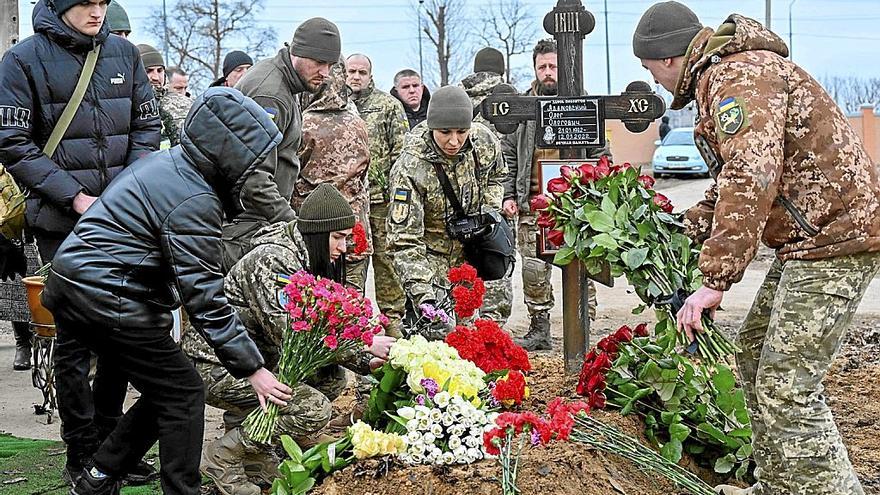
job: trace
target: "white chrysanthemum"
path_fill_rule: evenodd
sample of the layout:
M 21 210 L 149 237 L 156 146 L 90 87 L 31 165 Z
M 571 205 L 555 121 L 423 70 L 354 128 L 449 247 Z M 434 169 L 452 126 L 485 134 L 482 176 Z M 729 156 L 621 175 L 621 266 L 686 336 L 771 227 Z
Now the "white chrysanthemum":
M 454 451 L 459 448 L 462 447 L 462 441 L 460 437 L 459 436 L 451 435 L 448 440 L 447 445 L 450 450 Z
M 451 464 L 455 463 L 455 456 L 450 452 L 444 452 L 441 456 L 441 462 L 444 464 Z
M 419 427 L 419 421 L 415 419 L 410 419 L 406 424 L 406 428 L 408 432 L 415 432 Z

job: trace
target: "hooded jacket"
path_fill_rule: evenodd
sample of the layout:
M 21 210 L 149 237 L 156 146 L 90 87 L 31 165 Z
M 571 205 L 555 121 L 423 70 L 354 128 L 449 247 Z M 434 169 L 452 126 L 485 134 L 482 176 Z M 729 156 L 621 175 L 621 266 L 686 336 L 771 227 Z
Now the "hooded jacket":
M 197 99 L 184 124 L 180 145 L 143 158 L 124 171 L 89 209 L 57 251 L 42 299 L 56 317 L 79 323 L 130 332 L 171 329 L 173 319 L 170 312 L 182 303 L 193 325 L 206 338 L 224 364 L 236 378 L 248 376 L 264 364 L 261 356 L 223 292 L 223 277 L 220 271 L 221 241 L 221 221 L 224 211 L 234 215 L 240 207 L 237 197 L 244 181 L 281 140 L 281 135 L 261 106 L 230 88 L 211 88 Z
M 813 260 L 880 250 L 880 181 L 877 170 L 842 112 L 817 81 L 786 57 L 789 51 L 782 40 L 753 19 L 732 14 L 717 31 L 705 27 L 692 41 L 675 92 L 672 108 L 680 108 L 695 98 L 699 114 L 695 132 L 696 141 L 717 181 L 707 193 L 706 199 L 688 211 L 686 223 L 690 236 L 705 240 L 699 260 L 705 286 L 724 291 L 741 279 L 761 240 L 776 251 L 780 260 Z
M 0 64 L 0 159 L 21 187 L 29 190 L 26 216 L 29 227 L 38 234 L 67 235 L 80 216 L 72 209 L 73 198 L 80 192 L 97 197 L 122 169 L 143 155 L 158 149 L 160 124 L 157 104 L 136 47 L 122 37 L 110 36 L 106 21 L 95 37 L 87 36 L 66 25 L 56 13 L 41 0 L 34 7 L 32 20 L 35 34 L 16 44 L 5 53 Z M 102 47 L 95 69 L 81 104 L 52 158 L 45 156 L 43 149 L 74 91 L 87 54 L 96 44 Z
M 322 89 L 303 112 L 302 143 L 299 153 L 301 171 L 294 188 L 292 205 L 297 212 L 309 194 L 321 183 L 331 183 L 350 204 L 355 214 L 367 232 L 367 239 L 371 238 L 369 228 L 369 192 L 366 179 L 370 162 L 370 150 L 366 124 L 357 114 L 354 105 L 349 103 L 343 64 L 335 64 L 331 69 L 329 77 Z M 360 255 L 351 255 L 347 258 L 354 261 L 363 259 L 372 254 L 372 246 Z
M 404 101 L 395 88 L 391 88 L 390 95 L 398 99 L 401 103 L 404 109 L 408 121 L 409 129 L 412 129 L 427 119 L 427 110 L 431 95 L 427 87 L 423 85 L 423 93 L 420 106 L 418 110 L 414 110 Z

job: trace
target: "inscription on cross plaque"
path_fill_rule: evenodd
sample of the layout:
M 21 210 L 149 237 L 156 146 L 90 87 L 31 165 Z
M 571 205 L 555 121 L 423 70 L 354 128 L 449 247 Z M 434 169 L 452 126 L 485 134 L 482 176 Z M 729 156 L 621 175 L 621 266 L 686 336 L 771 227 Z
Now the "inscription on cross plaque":
M 595 23 L 593 15 L 584 8 L 580 0 L 558 0 L 555 8 L 544 17 L 543 24 L 545 31 L 554 36 L 557 43 L 558 71 L 558 96 L 518 96 L 515 88 L 502 83 L 481 104 L 481 113 L 500 132 L 508 134 L 516 131 L 520 124 L 535 120 L 535 143 L 536 147 L 560 149 L 560 159 L 579 163 L 584 161 L 586 149 L 605 147 L 605 120 L 621 120 L 630 132 L 642 132 L 665 112 L 665 101 L 652 92 L 648 83 L 641 81 L 631 82 L 620 95 L 586 96 L 583 87 L 583 38 L 593 30 Z M 579 262 L 563 266 L 563 350 L 566 374 L 574 374 L 579 371 L 589 340 L 588 293 L 587 274 Z M 599 282 L 611 284 L 610 277 Z

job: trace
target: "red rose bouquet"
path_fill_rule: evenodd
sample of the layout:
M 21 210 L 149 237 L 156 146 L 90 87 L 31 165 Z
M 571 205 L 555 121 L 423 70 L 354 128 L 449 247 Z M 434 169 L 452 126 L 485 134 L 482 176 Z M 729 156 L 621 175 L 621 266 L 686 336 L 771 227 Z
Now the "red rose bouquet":
M 277 374 L 278 380 L 290 386 L 300 383 L 319 369 L 363 349 L 365 345 L 372 345 L 374 335 L 380 333 L 389 320 L 382 315 L 374 316 L 370 301 L 362 296 L 355 290 L 328 279 L 317 278 L 304 270 L 289 276 L 289 281 L 282 291 L 287 300 L 285 308 L 289 315 L 289 326 L 283 333 L 280 359 Z M 271 439 L 277 414 L 277 406 L 269 404 L 265 412 L 259 408 L 249 415 L 244 424 L 250 437 L 257 442 L 266 443 Z

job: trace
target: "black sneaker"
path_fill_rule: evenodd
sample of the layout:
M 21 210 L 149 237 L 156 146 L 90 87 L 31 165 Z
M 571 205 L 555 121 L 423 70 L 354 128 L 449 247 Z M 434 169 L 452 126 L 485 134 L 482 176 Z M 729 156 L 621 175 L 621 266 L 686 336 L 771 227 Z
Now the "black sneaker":
M 73 488 L 70 490 L 69 495 L 120 495 L 121 481 L 113 477 L 108 475 L 102 478 L 96 477 L 97 471 L 94 467 L 90 469 L 83 469 Z
M 127 485 L 135 486 L 148 484 L 159 478 L 159 473 L 154 467 L 142 459 L 128 472 L 124 478 L 124 483 Z

